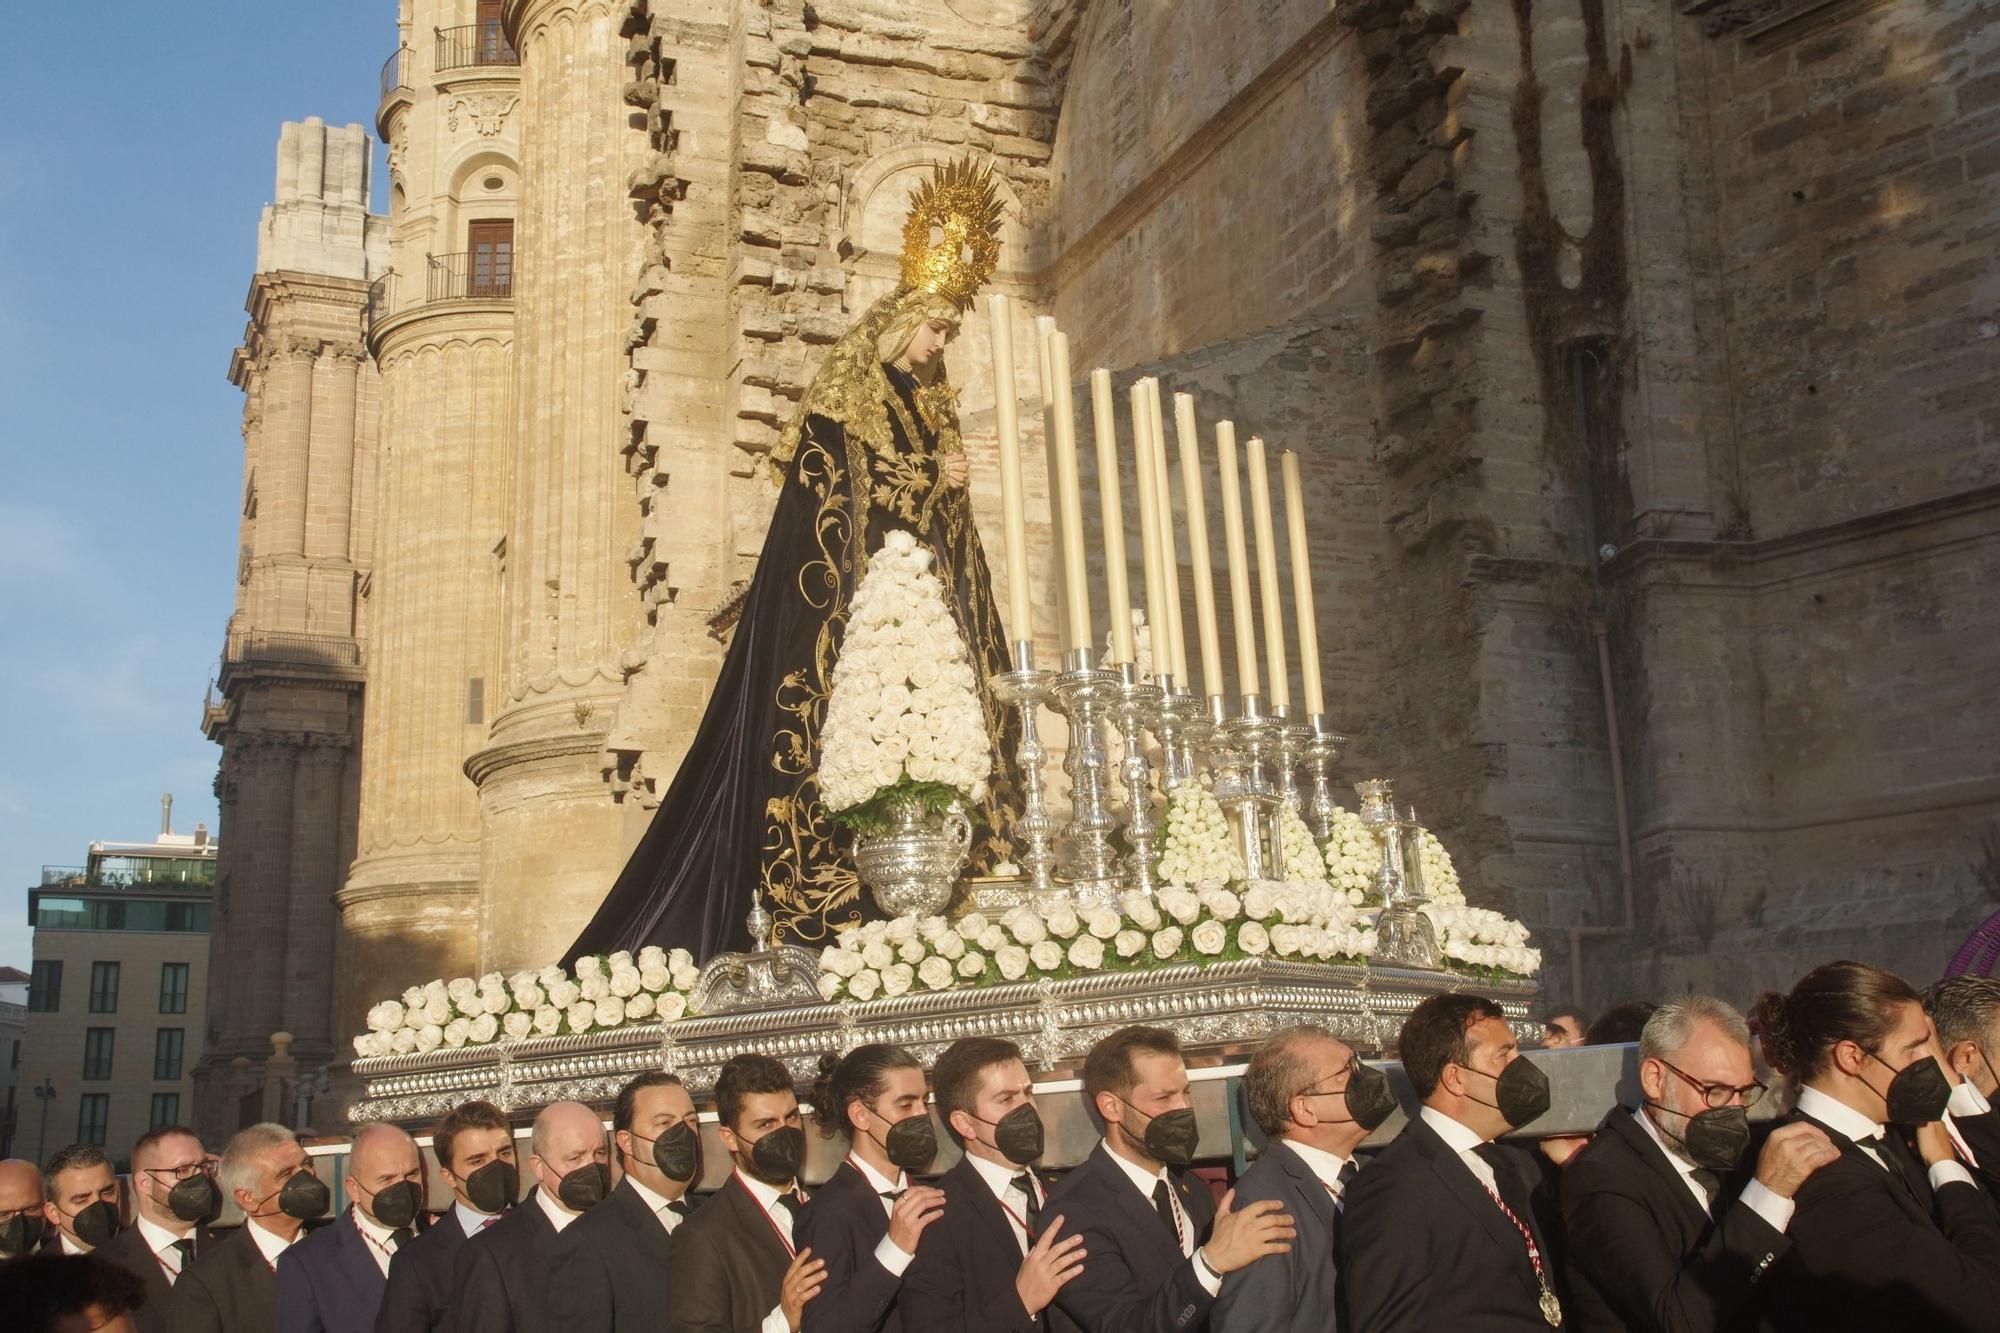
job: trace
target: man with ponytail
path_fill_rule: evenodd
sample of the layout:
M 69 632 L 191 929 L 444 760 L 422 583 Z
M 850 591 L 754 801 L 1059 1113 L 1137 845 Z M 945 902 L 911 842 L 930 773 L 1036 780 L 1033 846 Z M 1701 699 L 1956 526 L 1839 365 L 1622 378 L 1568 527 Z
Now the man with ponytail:
M 1789 1234 L 1793 1246 L 1771 1272 L 1767 1313 L 1779 1333 L 1836 1333 L 1840 1330 L 1921 1329 L 1942 1332 L 2000 1329 L 2000 1213 L 1956 1157 L 1942 1121 L 1955 1096 L 1918 994 L 1899 976 L 1862 963 L 1838 960 L 1815 968 L 1786 994 L 1766 993 L 1755 1008 L 1772 1068 L 1800 1084 L 1796 1107 L 1785 1123 L 1817 1125 L 1839 1152 L 1838 1159 L 1814 1171 L 1798 1189 Z
M 912 1183 L 911 1173 L 927 1170 L 936 1154 L 935 1130 L 926 1103 L 926 1080 L 921 1062 L 900 1047 L 877 1043 L 858 1046 L 844 1057 L 824 1056 L 812 1094 L 815 1121 L 823 1137 L 838 1133 L 849 1141 L 849 1150 L 831 1178 L 816 1191 L 799 1216 L 799 1240 L 826 1264 L 825 1286 L 805 1310 L 805 1333 L 872 1333 L 903 1328 L 895 1307 L 903 1278 L 917 1252 L 919 1239 L 942 1212 L 945 1197 L 936 1187 Z
M 1640 1107 L 1616 1107 L 1563 1173 L 1561 1191 L 1571 1280 L 1572 1326 L 1582 1330 L 1694 1333 L 1755 1328 L 1762 1277 L 1786 1249 L 1795 1192 L 1813 1171 L 1839 1157 L 1824 1131 L 1811 1123 L 1790 1124 L 1770 1135 L 1754 1161 L 1754 1178 L 1745 1179 L 1739 1169 L 1752 1141 L 1748 1113 L 1766 1091 L 1755 1077 L 1743 1015 L 1718 998 L 1692 994 L 1662 1004 L 1645 1023 L 1639 1042 Z

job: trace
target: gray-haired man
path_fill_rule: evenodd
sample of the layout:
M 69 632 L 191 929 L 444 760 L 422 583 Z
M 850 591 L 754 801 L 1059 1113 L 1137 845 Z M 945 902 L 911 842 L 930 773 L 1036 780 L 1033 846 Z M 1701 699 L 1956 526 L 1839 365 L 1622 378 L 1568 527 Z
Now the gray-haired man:
M 1759 1279 L 1786 1248 L 1795 1191 L 1813 1171 L 1839 1157 L 1826 1134 L 1808 1123 L 1785 1126 L 1768 1137 L 1747 1180 L 1739 1168 L 1751 1141 L 1747 1110 L 1765 1090 L 1755 1080 L 1745 1020 L 1735 1009 L 1712 997 L 1689 995 L 1662 1005 L 1648 1020 L 1639 1039 L 1641 1107 L 1617 1107 L 1563 1173 L 1562 1197 L 1571 1281 L 1571 1329 L 1708 1331 L 1755 1327 Z

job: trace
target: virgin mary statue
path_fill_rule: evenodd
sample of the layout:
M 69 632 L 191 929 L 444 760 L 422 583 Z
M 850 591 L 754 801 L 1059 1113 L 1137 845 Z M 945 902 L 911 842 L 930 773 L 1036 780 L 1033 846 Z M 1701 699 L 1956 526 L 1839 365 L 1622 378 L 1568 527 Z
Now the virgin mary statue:
M 995 756 L 1011 755 L 1003 715 L 983 689 L 985 676 L 1008 669 L 1005 641 L 966 488 L 966 463 L 942 353 L 997 259 L 1000 205 L 989 174 L 962 163 L 943 166 L 913 193 L 898 286 L 868 309 L 833 348 L 769 458 L 781 492 L 705 717 L 650 825 L 608 896 L 565 957 L 658 945 L 686 947 L 699 959 L 752 945 L 743 922 L 756 894 L 774 919 L 776 941 L 817 945 L 868 911 L 843 833 L 828 820 L 817 786 L 821 730 L 849 603 L 869 558 L 892 528 L 909 531 L 930 550 L 976 673 Z M 1004 857 L 1014 781 L 1001 760 L 989 786 L 970 870 L 976 874 Z

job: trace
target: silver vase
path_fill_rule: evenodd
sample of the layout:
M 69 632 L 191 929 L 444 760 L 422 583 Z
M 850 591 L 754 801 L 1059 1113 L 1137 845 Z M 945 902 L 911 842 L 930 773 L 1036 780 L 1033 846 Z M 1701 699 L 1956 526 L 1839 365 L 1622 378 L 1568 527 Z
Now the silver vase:
M 942 813 L 930 813 L 915 799 L 899 799 L 890 805 L 890 826 L 878 832 L 856 834 L 853 854 L 859 874 L 884 912 L 891 917 L 941 914 L 953 897 L 971 845 L 973 827 L 961 806 L 955 802 Z

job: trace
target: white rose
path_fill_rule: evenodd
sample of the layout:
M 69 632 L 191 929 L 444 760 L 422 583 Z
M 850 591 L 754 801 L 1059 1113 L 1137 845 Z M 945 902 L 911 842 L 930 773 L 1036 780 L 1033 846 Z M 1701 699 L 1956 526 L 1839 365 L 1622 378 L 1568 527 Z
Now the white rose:
M 1115 937 L 1114 944 L 1119 957 L 1128 959 L 1135 957 L 1145 949 L 1148 943 L 1147 936 L 1140 929 L 1120 929 Z
M 468 1033 L 470 1041 L 480 1044 L 489 1043 L 495 1039 L 499 1030 L 499 1020 L 494 1014 L 485 1013 L 470 1021 Z
M 883 994 L 891 999 L 904 995 L 912 988 L 915 978 L 914 968 L 904 963 L 897 963 L 881 972 Z
M 416 1051 L 417 1041 L 417 1030 L 404 1026 L 392 1034 L 384 1034 L 390 1037 L 394 1054 L 408 1054 Z
M 1202 904 L 1216 921 L 1225 923 L 1235 919 L 1242 911 L 1241 901 L 1236 894 L 1224 888 L 1206 890 L 1200 896 Z
M 560 966 L 550 965 L 541 969 L 536 976 L 536 981 L 545 991 L 556 984 L 568 980 L 568 976 Z
M 568 981 L 562 981 L 552 986 L 545 987 L 548 1005 L 566 1011 L 579 1000 L 579 989 L 576 984 Z
M 1048 937 L 1047 924 L 1037 915 L 1024 909 L 1011 913 L 1006 923 L 1018 944 L 1029 946 L 1045 941 Z
M 1269 930 L 1271 951 L 1279 957 L 1291 957 L 1299 954 L 1302 940 L 1303 927 L 1291 924 L 1281 924 Z
M 1227 945 L 1228 935 L 1227 928 L 1220 922 L 1212 919 L 1203 921 L 1193 929 L 1190 939 L 1197 952 L 1211 956 L 1220 954 Z
M 357 1035 L 352 1038 L 353 1049 L 357 1058 L 366 1058 L 376 1054 L 376 1038 L 379 1034 L 372 1032 Z
M 1152 948 L 1155 956 L 1163 960 L 1173 957 L 1182 948 L 1183 932 L 1179 926 L 1167 926 L 1152 935 Z
M 692 990 L 700 979 L 700 970 L 690 963 L 675 963 L 671 969 L 672 980 L 675 988 L 684 991 Z
M 994 951 L 994 962 L 1004 980 L 1013 981 L 1018 980 L 1025 975 L 1030 961 L 1027 950 L 1017 945 L 1007 944 Z
M 497 1016 L 507 1013 L 513 1006 L 512 997 L 505 991 L 481 991 L 481 1006 L 484 1016 Z
M 427 1023 L 415 1030 L 415 1047 L 420 1052 L 428 1052 L 433 1050 L 443 1042 L 444 1036 L 442 1026 L 434 1023 Z
M 1192 925 L 1201 914 L 1201 901 L 1195 893 L 1183 889 L 1165 888 L 1160 891 L 1158 897 L 1159 908 L 1183 926 Z
M 977 951 L 968 951 L 958 960 L 956 971 L 959 977 L 968 980 L 976 980 L 983 976 L 986 970 L 987 962 L 985 955 Z
M 535 1010 L 533 1024 L 536 1032 L 542 1035 L 553 1035 L 560 1029 L 563 1017 L 562 1011 L 552 1005 L 542 1005 Z
M 600 975 L 583 978 L 578 987 L 581 999 L 594 1003 L 610 996 L 611 992 L 608 976 Z
M 625 1016 L 630 1021 L 639 1021 L 655 1015 L 656 1003 L 653 996 L 642 991 L 625 1002 Z
M 1112 939 L 1118 934 L 1121 927 L 1121 918 L 1118 912 L 1112 908 L 1100 906 L 1092 909 L 1086 914 L 1085 921 L 1090 934 L 1100 941 L 1107 941 Z
M 989 925 L 976 936 L 975 941 L 979 948 L 989 953 L 994 953 L 1011 943 L 1005 929 L 998 925 Z
M 952 984 L 953 976 L 953 969 L 951 961 L 942 956 L 933 956 L 923 960 L 918 967 L 917 973 L 918 979 L 927 989 L 936 990 L 945 988 Z
M 379 1003 L 370 1009 L 367 1019 L 368 1026 L 371 1030 L 381 1032 L 393 1032 L 404 1025 L 405 1007 L 393 999 Z
M 596 1024 L 600 1027 L 614 1027 L 623 1024 L 626 1018 L 625 1003 L 621 998 L 615 995 L 610 995 L 596 1002 L 594 1015 Z
M 1045 915 L 1044 922 L 1050 935 L 1065 940 L 1074 937 L 1082 927 L 1081 923 L 1075 911 L 1066 905 L 1057 905 Z
M 917 931 L 917 920 L 913 917 L 906 916 L 893 919 L 887 923 L 883 937 L 896 945 L 915 938 Z
M 638 993 L 642 987 L 642 976 L 636 968 L 627 967 L 614 970 L 610 979 L 610 990 L 612 995 L 621 999 L 630 997 Z
M 639 978 L 642 990 L 655 994 L 665 991 L 672 984 L 670 975 L 665 965 L 649 966 L 640 969 Z
M 636 964 L 642 972 L 648 969 L 667 967 L 667 952 L 656 944 L 641 949 L 636 959 Z
M 915 966 L 921 963 L 930 952 L 924 940 L 913 938 L 902 942 L 897 949 L 898 958 L 902 963 Z
M 1035 968 L 1042 971 L 1053 971 L 1061 966 L 1064 956 L 1063 946 L 1052 940 L 1043 940 L 1029 948 L 1029 958 Z
M 832 974 L 844 979 L 852 975 L 861 968 L 861 960 L 857 954 L 839 945 L 833 945 L 825 948 L 822 952 L 819 963 L 822 972 Z
M 844 984 L 843 978 L 836 974 L 823 972 L 818 978 L 816 984 L 818 992 L 822 1000 L 829 1002 L 833 1002 Z
M 881 988 L 881 977 L 877 971 L 865 968 L 847 980 L 848 995 L 856 1001 L 867 1001 L 876 996 Z
M 985 933 L 989 924 L 981 913 L 968 913 L 958 919 L 955 925 L 957 932 L 967 940 L 975 940 Z
M 441 993 L 428 998 L 422 1014 L 426 1025 L 442 1028 L 452 1017 L 452 1005 L 448 997 Z
M 896 961 L 895 950 L 887 941 L 877 940 L 865 946 L 862 953 L 862 961 L 868 968 L 879 971 L 888 967 Z
M 470 1024 L 468 1020 L 461 1017 L 450 1021 L 443 1027 L 443 1043 L 449 1047 L 455 1049 L 464 1046 L 468 1036 Z
M 934 947 L 937 955 L 948 961 L 954 961 L 961 957 L 966 949 L 966 940 L 955 931 L 947 931 L 934 941 Z
M 534 1029 L 535 1014 L 525 1011 L 517 1010 L 506 1015 L 502 1021 L 503 1029 L 509 1039 L 518 1041 L 527 1038 Z
M 579 999 L 565 1010 L 564 1017 L 571 1034 L 588 1032 L 595 1024 L 596 1006 L 593 1001 Z
M 1256 956 L 1265 954 L 1271 948 L 1271 939 L 1266 927 L 1256 921 L 1245 921 L 1237 930 L 1237 947 L 1246 954 Z
M 575 976 L 579 983 L 594 978 L 602 977 L 604 973 L 602 960 L 595 956 L 585 956 L 577 960 L 575 966 Z
M 406 1010 L 421 1010 L 426 1005 L 426 996 L 423 986 L 413 986 L 402 992 L 401 1001 Z
M 532 1011 L 541 1007 L 548 1002 L 545 990 L 538 984 L 532 982 L 516 989 L 514 993 L 515 1002 L 522 1009 Z
M 1159 929 L 1162 924 L 1162 918 L 1155 902 L 1149 898 L 1137 894 L 1127 895 L 1124 901 L 1124 908 L 1127 918 L 1140 930 L 1149 932 Z
M 462 1006 L 468 1003 L 478 990 L 478 983 L 470 977 L 458 977 L 450 980 L 446 985 L 446 992 L 451 1001 Z
M 1066 957 L 1073 966 L 1085 971 L 1092 971 L 1100 968 L 1104 960 L 1104 942 L 1093 934 L 1086 934 L 1080 936 L 1070 944 Z

